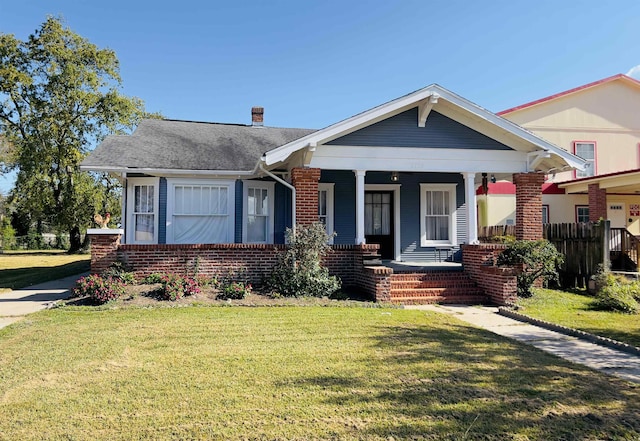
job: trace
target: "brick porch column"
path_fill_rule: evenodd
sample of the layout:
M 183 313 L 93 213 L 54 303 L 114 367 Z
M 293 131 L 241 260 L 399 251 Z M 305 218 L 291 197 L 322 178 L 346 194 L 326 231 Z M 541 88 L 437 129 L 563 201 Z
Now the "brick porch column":
M 318 183 L 320 178 L 321 170 L 317 168 L 295 168 L 291 170 L 291 176 L 292 184 L 296 190 L 296 223 L 299 225 L 308 225 L 318 221 Z
M 606 189 L 600 189 L 599 184 L 595 183 L 596 184 L 588 184 L 588 191 L 589 215 L 589 221 L 596 222 L 602 219 L 607 219 L 607 202 Z
M 90 269 L 91 273 L 96 274 L 100 273 L 105 270 L 113 263 L 117 260 L 117 250 L 124 232 L 122 229 L 88 229 L 86 234 L 90 237 L 91 260 Z
M 513 175 L 513 182 L 516 186 L 516 240 L 538 240 L 543 238 L 542 221 L 542 185 L 544 182 L 544 174 L 533 173 L 517 173 Z

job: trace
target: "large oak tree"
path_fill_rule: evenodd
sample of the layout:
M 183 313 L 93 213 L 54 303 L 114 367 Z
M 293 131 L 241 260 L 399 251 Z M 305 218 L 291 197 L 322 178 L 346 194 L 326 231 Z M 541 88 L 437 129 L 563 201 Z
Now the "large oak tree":
M 0 135 L 3 139 L 3 147 L 0 159 L 4 171 L 17 170 L 17 176 L 12 198 L 16 207 L 28 213 L 34 222 L 44 222 L 70 234 L 71 252 L 80 249 L 80 232 L 90 225 L 94 213 L 108 209 L 119 212 L 119 204 L 114 201 L 113 180 L 105 185 L 107 177 L 80 172 L 78 166 L 90 149 L 108 134 L 130 132 L 146 114 L 142 100 L 122 95 L 118 60 L 113 50 L 99 48 L 64 25 L 61 19 L 49 16 L 37 31 L 23 42 L 10 34 L 0 34 Z

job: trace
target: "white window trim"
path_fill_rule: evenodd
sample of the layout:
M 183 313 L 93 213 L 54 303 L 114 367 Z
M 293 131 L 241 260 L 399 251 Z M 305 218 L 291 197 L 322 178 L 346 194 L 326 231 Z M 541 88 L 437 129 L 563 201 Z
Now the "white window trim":
M 420 223 L 421 245 L 423 247 L 429 247 L 443 245 L 448 245 L 453 246 L 457 245 L 457 213 L 456 194 L 457 184 L 440 184 L 420 183 Z M 448 191 L 450 196 L 449 205 L 451 208 L 451 212 L 449 221 L 450 235 L 450 240 L 446 241 L 438 240 L 427 240 L 425 227 L 426 209 L 425 197 L 426 191 Z
M 400 204 L 401 184 L 365 184 L 365 191 L 392 191 L 393 193 L 394 239 L 394 261 L 401 261 L 401 228 L 400 215 L 401 211 L 400 209 L 401 205 Z
M 333 244 L 334 238 L 333 239 L 334 227 L 334 183 L 318 183 L 318 192 L 326 191 L 327 197 L 326 203 L 327 207 L 326 216 L 326 233 L 331 236 L 329 242 L 331 244 Z
M 197 179 L 181 179 L 167 179 L 167 196 L 166 229 L 166 243 L 170 244 L 175 243 L 173 223 L 173 217 L 175 209 L 175 187 L 183 185 L 189 186 L 190 185 L 198 186 L 199 185 L 224 186 L 228 187 L 227 207 L 228 215 L 226 241 L 221 243 L 233 243 L 235 236 L 235 180 Z
M 126 235 L 126 243 L 133 244 L 157 244 L 159 235 L 159 181 L 160 181 L 158 177 L 146 177 L 144 178 L 127 178 L 127 199 L 126 203 L 127 209 L 127 218 L 125 227 Z M 143 185 L 153 185 L 154 191 L 154 238 L 150 241 L 135 241 L 134 203 L 135 201 L 134 187 Z
M 274 192 L 275 184 L 276 183 L 265 181 L 243 180 L 243 218 L 242 241 L 244 243 L 263 243 L 270 244 L 274 243 L 274 224 L 275 190 Z M 248 214 L 248 188 L 256 188 L 267 189 L 268 205 L 269 214 L 267 227 L 268 235 L 266 242 L 248 242 L 247 238 Z

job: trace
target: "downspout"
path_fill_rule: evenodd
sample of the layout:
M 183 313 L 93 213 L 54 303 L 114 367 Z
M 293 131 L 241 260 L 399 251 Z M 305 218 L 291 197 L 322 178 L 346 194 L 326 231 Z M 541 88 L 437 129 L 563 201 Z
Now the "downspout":
M 258 168 L 268 176 L 290 189 L 292 193 L 292 229 L 296 230 L 295 229 L 296 223 L 296 190 L 294 186 L 264 168 L 262 160 L 258 163 Z

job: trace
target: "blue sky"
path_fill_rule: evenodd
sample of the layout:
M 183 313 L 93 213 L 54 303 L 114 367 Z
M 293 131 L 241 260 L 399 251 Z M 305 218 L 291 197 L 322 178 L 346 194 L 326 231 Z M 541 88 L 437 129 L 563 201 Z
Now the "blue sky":
M 319 128 L 435 82 L 494 112 L 619 73 L 630 73 L 640 79 L 640 47 L 639 38 L 640 0 L 535 1 L 499 0 L 485 2 L 450 0 L 288 1 L 157 1 L 113 0 L 108 2 L 39 0 L 17 1 L 0 0 L 0 31 L 24 39 L 43 22 L 47 14 L 62 16 L 70 28 L 99 46 L 114 49 L 120 61 L 124 93 L 143 98 L 149 111 L 159 111 L 167 118 L 249 124 L 251 106 L 265 106 L 265 125 L 287 127 Z M 0 180 L 0 191 L 7 192 L 11 180 Z

